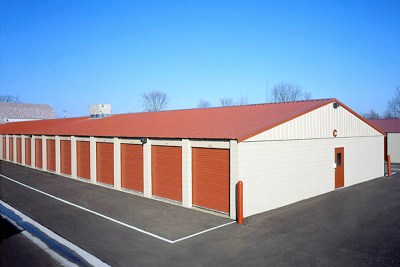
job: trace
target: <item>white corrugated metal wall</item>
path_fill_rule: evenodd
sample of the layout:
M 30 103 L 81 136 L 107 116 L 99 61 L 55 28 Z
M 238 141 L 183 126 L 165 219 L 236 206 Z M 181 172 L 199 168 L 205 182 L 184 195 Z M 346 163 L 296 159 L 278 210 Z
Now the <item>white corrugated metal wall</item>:
M 281 140 L 306 139 L 321 138 L 333 138 L 332 133 L 335 128 L 338 134 L 337 137 L 347 137 L 368 136 L 381 135 L 379 132 L 342 107 L 334 109 L 332 104 L 327 104 L 327 105 L 282 124 L 269 130 L 247 139 L 246 141 Z
M 393 163 L 400 163 L 400 133 L 387 133 L 387 143 L 388 155 L 390 155 L 392 164 Z

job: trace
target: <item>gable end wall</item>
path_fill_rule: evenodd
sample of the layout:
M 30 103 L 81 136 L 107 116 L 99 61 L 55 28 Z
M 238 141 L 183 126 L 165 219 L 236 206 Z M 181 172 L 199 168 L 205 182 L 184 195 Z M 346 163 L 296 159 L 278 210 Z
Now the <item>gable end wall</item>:
M 333 137 L 333 130 L 337 130 L 337 137 L 379 136 L 382 134 L 353 114 L 343 107 L 341 106 L 336 109 L 332 108 L 334 104 L 330 103 L 326 105 L 287 122 L 247 139 L 244 141 L 281 140 L 306 139 L 325 138 L 329 138 Z

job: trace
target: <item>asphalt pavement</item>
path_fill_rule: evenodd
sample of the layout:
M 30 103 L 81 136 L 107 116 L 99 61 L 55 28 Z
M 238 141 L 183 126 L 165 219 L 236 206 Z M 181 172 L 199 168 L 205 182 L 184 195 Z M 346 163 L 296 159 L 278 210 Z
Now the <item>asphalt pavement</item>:
M 94 211 L 107 217 L 103 217 L 76 207 L 4 178 L 0 178 L 0 193 L 1 199 L 46 227 L 112 266 L 303 266 L 400 266 L 400 226 L 400 175 L 379 178 L 357 185 L 333 191 L 329 193 L 274 210 L 246 218 L 244 226 L 233 223 L 227 218 L 201 212 L 70 179 L 29 169 L 9 163 L 0 162 L 0 173 L 40 191 Z M 153 234 L 175 242 L 168 242 L 145 233 Z M 141 232 L 129 226 L 137 227 L 146 232 Z M 112 218 L 123 224 L 107 219 Z M 180 241 L 181 237 L 189 237 Z
M 32 266 L 36 266 L 51 267 L 60 266 L 60 263 L 54 259 L 45 251 L 39 247 L 30 240 L 23 234 L 21 230 L 17 228 L 7 220 L 0 217 L 0 266 L 18 267 L 21 266 L 21 267 L 29 265 Z

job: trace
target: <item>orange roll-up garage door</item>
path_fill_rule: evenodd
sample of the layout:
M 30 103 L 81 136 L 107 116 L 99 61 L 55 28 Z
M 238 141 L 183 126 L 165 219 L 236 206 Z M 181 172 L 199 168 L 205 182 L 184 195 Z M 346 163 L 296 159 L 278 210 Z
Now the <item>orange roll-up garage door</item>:
M 42 139 L 35 139 L 35 167 L 40 168 L 42 168 Z
M 99 182 L 107 184 L 114 185 L 114 147 L 113 143 L 102 143 L 98 142 L 100 143 L 96 143 L 96 173 L 97 179 L 96 177 L 97 182 Z
M 122 188 L 143 192 L 143 146 L 141 145 L 125 144 L 121 144 L 121 184 Z
M 61 140 L 60 143 L 60 169 L 61 173 L 71 175 L 71 141 L 69 140 Z
M 86 141 L 77 141 L 77 175 L 79 178 L 90 179 L 90 143 Z
M 31 138 L 25 138 L 25 165 L 31 166 Z
M 158 196 L 160 197 L 178 201 L 182 202 L 182 151 L 181 147 L 159 146 L 152 146 L 151 156 L 152 160 L 151 166 L 152 170 L 152 192 L 154 196 Z
M 14 145 L 13 141 L 13 137 L 10 137 L 9 140 L 9 161 L 14 161 L 14 151 L 13 146 L 14 148 L 13 143 Z
M 228 149 L 218 149 L 196 148 L 192 148 L 192 197 L 193 205 L 227 213 L 229 213 L 230 163 L 230 154 Z
M 17 137 L 16 142 L 17 147 L 16 149 L 17 157 L 17 161 L 18 163 L 22 163 L 22 139 L 19 137 Z
M 7 149 L 6 144 L 6 137 L 4 137 L 2 138 L 3 152 L 3 159 L 6 160 L 6 151 L 7 153 L 6 147 Z
M 55 171 L 56 167 L 55 150 L 55 140 L 48 139 L 50 140 L 46 140 L 46 145 L 47 163 L 47 169 L 51 171 Z

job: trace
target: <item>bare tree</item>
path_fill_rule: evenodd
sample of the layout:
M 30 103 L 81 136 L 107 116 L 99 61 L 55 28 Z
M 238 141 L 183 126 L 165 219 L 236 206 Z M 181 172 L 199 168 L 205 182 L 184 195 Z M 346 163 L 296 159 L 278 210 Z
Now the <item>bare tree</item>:
M 311 92 L 304 92 L 303 97 L 304 100 L 311 100 L 312 98 Z
M 371 109 L 369 113 L 360 113 L 362 114 L 360 115 L 366 119 L 379 119 L 382 117 L 379 114 L 372 109 Z
M 207 108 L 212 106 L 210 102 L 206 100 L 201 99 L 198 104 L 198 108 Z
M 232 97 L 226 98 L 226 97 L 224 98 L 220 98 L 220 102 L 221 106 L 233 106 L 235 105 L 233 100 Z
M 278 84 L 273 86 L 271 93 L 273 102 L 284 102 L 301 100 L 302 98 L 302 94 L 303 94 L 300 86 L 296 84 L 287 82 L 281 82 Z
M 238 106 L 247 105 L 248 103 L 248 101 L 247 96 L 241 96 L 239 100 L 236 102 L 234 101 L 232 97 L 230 97 L 220 98 L 220 102 L 221 106 Z
M 158 111 L 166 109 L 168 102 L 169 101 L 166 93 L 159 91 L 155 90 L 150 92 L 144 93 L 141 94 L 144 107 L 144 111 Z
M 396 88 L 395 94 L 393 98 L 388 102 L 387 107 L 385 114 L 385 118 L 400 118 L 400 86 L 399 84 Z
M 248 104 L 248 101 L 247 96 L 243 97 L 245 96 L 241 96 L 241 97 L 237 103 L 235 104 L 239 106 L 246 105 Z
M 12 95 L 6 94 L 8 95 L 0 95 L 0 102 L 12 102 L 16 103 L 21 101 L 20 100 L 19 96 L 15 95 L 16 96 Z

